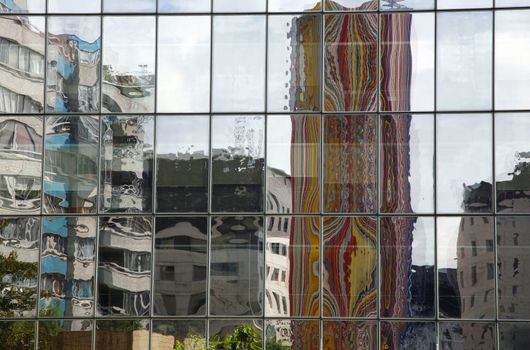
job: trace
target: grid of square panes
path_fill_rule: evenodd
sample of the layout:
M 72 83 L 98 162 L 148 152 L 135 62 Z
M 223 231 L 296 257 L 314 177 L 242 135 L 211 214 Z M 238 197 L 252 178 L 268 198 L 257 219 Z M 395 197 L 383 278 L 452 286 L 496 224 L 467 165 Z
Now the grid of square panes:
M 530 337 L 530 223 L 530 0 L 149 0 L 0 0 L 0 338 L 5 349 L 186 349 L 223 348 L 232 338 L 243 337 L 257 348 L 278 349 L 526 349 Z

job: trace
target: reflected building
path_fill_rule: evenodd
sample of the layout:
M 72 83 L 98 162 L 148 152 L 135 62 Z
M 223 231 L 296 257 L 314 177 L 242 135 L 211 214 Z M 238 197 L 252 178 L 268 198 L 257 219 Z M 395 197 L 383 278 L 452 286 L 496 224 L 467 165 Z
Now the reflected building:
M 155 73 L 146 65 L 141 65 L 138 71 L 130 72 L 121 72 L 115 71 L 111 65 L 103 65 L 102 110 L 104 112 L 118 113 L 132 111 L 140 113 L 148 112 L 152 112 L 151 108 L 154 104 L 155 88 Z

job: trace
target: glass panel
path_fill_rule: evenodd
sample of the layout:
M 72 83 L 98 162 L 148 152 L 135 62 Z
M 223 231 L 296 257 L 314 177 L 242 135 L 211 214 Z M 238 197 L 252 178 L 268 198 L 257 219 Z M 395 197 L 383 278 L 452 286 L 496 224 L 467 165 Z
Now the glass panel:
M 497 248 L 499 303 L 498 317 L 504 319 L 530 319 L 530 281 L 527 272 L 530 267 L 530 217 L 522 217 L 497 217 Z M 493 250 L 493 240 L 489 246 Z
M 100 195 L 100 212 L 150 212 L 152 208 L 152 200 L 154 129 L 154 116 L 105 116 L 102 120 L 102 129 Z
M 323 241 L 323 252 L 323 317 L 375 317 L 377 313 L 377 244 L 376 219 L 368 217 L 324 217 Z
M 97 221 L 96 217 L 45 217 L 43 221 L 40 272 L 40 287 L 39 316 L 44 317 L 91 317 L 94 312 L 94 293 L 96 254 L 96 241 Z
M 492 210 L 492 128 L 491 115 L 487 114 L 473 115 L 474 114 L 460 115 L 437 115 L 437 210 L 441 213 L 488 212 Z M 471 137 L 470 130 L 474 131 Z
M 154 275 L 154 314 L 162 316 L 200 315 L 206 316 L 207 270 L 207 247 L 208 217 L 158 217 L 156 221 Z
M 157 120 L 156 150 L 157 154 L 157 174 L 156 195 L 158 212 L 208 212 L 208 172 L 209 166 L 208 161 L 210 148 L 209 143 L 209 116 L 166 116 L 158 115 Z
M 294 111 L 320 111 L 320 105 L 321 42 L 321 16 L 304 14 L 297 16 L 270 16 L 268 22 L 268 38 L 269 42 L 268 49 L 268 112 Z
M 530 342 L 530 323 L 526 322 L 522 323 L 499 323 L 499 349 L 509 349 L 513 350 L 524 349 Z
M 240 347 L 243 349 L 262 349 L 262 344 L 263 330 L 262 320 L 257 320 L 249 319 L 243 320 L 232 319 L 228 320 L 209 320 L 209 345 L 211 349 L 233 348 Z
M 62 349 L 91 350 L 92 346 L 93 321 L 85 319 L 87 320 L 61 320 L 39 321 L 38 348 L 40 350 L 55 350 Z
M 266 29 L 265 16 L 215 16 L 213 25 L 214 36 L 213 49 L 213 96 L 212 109 L 217 112 L 230 112 L 263 111 L 265 106 L 265 57 Z
M 174 13 L 187 12 L 209 12 L 211 8 L 211 0 L 158 0 L 159 12 L 170 12 Z M 195 32 L 202 28 L 198 26 L 194 28 Z M 160 31 L 158 35 L 164 35 L 164 31 Z M 176 32 L 171 32 L 172 34 L 177 35 L 179 31 L 174 31 Z M 159 21 L 163 20 L 163 18 L 159 18 Z
M 12 1 L 2 1 L 0 5 L 0 12 L 17 13 L 45 13 L 46 9 L 46 0 L 16 0 Z
M 385 321 L 381 323 L 381 348 L 389 350 L 436 350 L 437 343 L 436 328 L 436 324 L 433 322 L 415 322 Z
M 40 219 L 31 217 L 23 218 L 5 218 L 0 218 L 0 289 L 3 293 L 0 293 L 0 317 L 32 317 L 36 315 L 38 275 L 39 244 L 40 230 Z
M 293 115 L 291 116 L 268 116 L 267 123 L 268 130 L 273 130 L 267 134 L 267 199 L 268 203 L 267 211 L 273 213 L 318 213 L 320 209 L 320 128 L 320 115 Z
M 321 7 L 321 0 L 268 0 L 268 12 L 277 12 L 300 11 L 320 11 Z
M 439 297 L 439 309 L 440 317 L 452 318 L 473 319 L 493 318 L 495 311 L 495 297 L 494 251 L 488 243 L 494 239 L 494 228 L 493 217 L 466 216 L 468 217 L 437 217 L 437 250 Z
M 464 1 L 460 0 L 437 0 L 437 5 L 438 9 L 448 9 L 471 8 L 489 8 L 493 7 L 493 0 L 468 0 Z M 507 0 L 495 0 L 497 4 Z M 521 1 L 519 0 L 513 0 L 516 1 Z
M 6 346 L 7 349 L 20 350 L 34 350 L 35 346 L 35 321 L 0 321 L 0 339 L 2 339 L 2 344 Z
M 97 13 L 101 12 L 101 0 L 48 0 L 48 11 L 51 13 Z
M 114 113 L 145 113 L 154 112 L 155 80 L 155 54 L 156 34 L 155 17 L 149 16 L 136 16 L 132 17 L 119 16 L 115 17 L 104 17 L 103 28 L 104 32 L 103 64 L 102 111 Z M 120 0 L 120 5 L 124 2 Z
M 216 12 L 262 12 L 266 11 L 266 0 L 213 0 L 213 11 Z
M 159 16 L 158 45 L 157 112 L 209 112 L 210 104 L 210 18 L 206 16 Z
M 195 350 L 206 349 L 206 326 L 205 321 L 197 320 L 197 321 L 186 319 L 188 320 L 153 320 L 153 330 L 151 338 L 152 345 L 152 349 L 183 350 Z
M 137 320 L 100 320 L 96 321 L 96 350 L 126 350 L 149 349 L 149 320 Z M 153 349 L 157 344 L 155 343 Z
M 434 117 L 430 115 L 412 115 L 400 114 L 398 115 L 382 115 L 380 122 L 381 148 L 380 157 L 380 172 L 381 212 L 388 213 L 434 213 Z
M 317 320 L 267 320 L 265 328 L 266 340 L 266 349 L 277 349 L 288 350 L 292 349 L 301 350 L 320 350 L 320 336 L 320 322 Z
M 375 111 L 377 107 L 377 65 L 378 17 L 376 13 L 365 14 L 327 15 L 325 19 L 325 81 L 324 110 L 329 112 L 350 111 Z
M 495 0 L 495 6 L 498 7 L 518 7 L 529 6 L 530 4 L 530 0 Z
M 439 329 L 440 339 L 440 349 L 447 349 L 472 350 L 479 349 L 496 349 L 496 328 L 494 323 L 470 323 L 442 322 Z
M 530 190 L 529 168 L 530 152 L 530 114 L 497 114 L 495 121 L 495 174 L 497 197 L 497 211 L 508 213 L 526 213 L 530 212 L 530 201 L 528 194 Z
M 373 321 L 324 320 L 323 323 L 323 350 L 377 350 L 377 336 L 378 338 L 377 322 Z
M 70 112 L 80 112 L 87 113 L 99 111 L 100 93 L 100 78 L 101 42 L 100 33 L 101 25 L 99 16 L 76 16 L 72 17 L 48 17 L 48 40 L 47 57 L 48 61 L 47 72 L 47 91 L 46 102 L 48 111 L 57 113 Z M 79 9 L 86 5 L 77 4 L 74 8 Z M 73 4 L 79 1 L 65 0 Z M 90 4 L 86 0 L 82 0 L 83 4 Z
M 41 193 L 43 142 L 43 122 L 42 117 L 0 117 L 0 214 L 4 215 L 9 214 L 39 214 L 41 205 Z
M 508 109 L 530 109 L 530 99 L 527 98 L 530 94 L 530 65 L 527 64 L 530 60 L 530 10 L 521 10 L 517 11 L 497 11 L 495 17 L 495 108 L 499 110 Z M 530 2 L 526 1 L 524 2 L 530 5 Z
M 49 214 L 72 213 L 95 213 L 97 202 L 97 170 L 99 139 L 99 124 L 98 117 L 90 116 L 46 116 L 45 129 L 46 134 L 45 141 L 44 195 L 44 212 Z
M 0 113 L 43 113 L 44 107 L 45 37 L 45 18 L 40 16 L 25 16 L 23 21 L 19 16 L 1 16 L 0 21 Z M 6 4 L 3 0 L 0 4 L 0 13 Z M 12 0 L 6 3 L 14 4 Z
M 377 121 L 374 115 L 339 115 L 335 116 L 327 115 L 324 119 L 324 145 L 323 149 L 324 167 L 324 211 L 338 213 L 367 213 L 376 211 L 377 199 L 377 186 L 376 182 L 377 166 Z
M 264 177 L 264 154 L 265 150 L 264 139 L 264 116 L 213 116 L 212 121 L 212 212 L 259 212 L 263 211 Z
M 440 12 L 437 16 L 437 110 L 481 110 L 491 109 L 492 85 L 492 12 Z
M 380 10 L 396 11 L 419 10 L 425 10 L 434 9 L 435 0 L 380 0 Z
M 320 272 L 319 264 L 320 248 L 320 217 L 312 216 L 299 217 L 281 216 L 267 217 L 266 276 L 266 316 L 294 317 L 318 317 L 320 313 L 320 299 L 319 294 Z
M 116 315 L 149 316 L 151 299 L 151 260 L 153 224 L 151 217 L 140 216 L 128 217 L 100 217 L 98 268 L 98 304 L 97 315 Z
M 434 56 L 435 22 L 433 13 L 396 13 L 381 15 L 380 33 L 381 47 L 380 88 L 381 110 L 388 111 L 430 111 L 434 109 Z
M 413 317 L 431 318 L 435 316 L 435 246 L 434 219 L 427 217 L 382 217 L 380 223 L 381 237 L 380 250 L 381 268 L 381 290 L 380 311 L 382 317 L 404 318 Z
M 157 0 L 130 0 L 126 1 L 120 0 L 103 0 L 104 4 L 103 8 L 105 12 L 139 12 L 143 13 L 156 12 L 156 4 Z M 130 33 L 130 37 L 134 37 L 134 34 Z
M 223 315 L 238 316 L 242 315 L 255 316 L 262 315 L 263 265 L 263 217 L 249 216 L 225 217 L 220 216 L 212 218 L 211 226 L 210 269 L 210 315 Z M 211 336 L 217 332 L 210 329 Z
M 326 5 L 324 10 L 333 11 L 360 11 L 377 10 L 378 4 L 378 0 L 324 0 Z

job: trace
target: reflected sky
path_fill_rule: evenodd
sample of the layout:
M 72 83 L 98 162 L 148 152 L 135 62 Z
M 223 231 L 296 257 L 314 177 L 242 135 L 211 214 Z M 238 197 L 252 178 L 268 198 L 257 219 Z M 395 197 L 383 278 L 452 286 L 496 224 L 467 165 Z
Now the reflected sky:
M 261 12 L 265 11 L 266 7 L 266 0 L 213 0 L 213 11 L 216 12 Z
M 54 13 L 97 13 L 101 11 L 101 0 L 48 0 L 48 11 Z
M 211 0 L 158 0 L 159 11 L 162 12 L 206 12 L 210 11 Z
M 437 0 L 437 5 L 438 9 L 445 9 L 468 8 L 483 8 L 492 7 L 492 0 L 468 0 L 464 1 L 460 0 Z M 500 3 L 507 0 L 496 0 L 496 6 L 499 6 L 499 2 Z M 517 1 L 519 0 L 514 0 Z
M 156 12 L 156 0 L 104 0 L 104 11 L 107 12 Z
M 320 1 L 316 0 L 268 0 L 268 11 L 276 11 L 280 12 L 289 11 L 301 11 L 305 10 L 318 9 Z

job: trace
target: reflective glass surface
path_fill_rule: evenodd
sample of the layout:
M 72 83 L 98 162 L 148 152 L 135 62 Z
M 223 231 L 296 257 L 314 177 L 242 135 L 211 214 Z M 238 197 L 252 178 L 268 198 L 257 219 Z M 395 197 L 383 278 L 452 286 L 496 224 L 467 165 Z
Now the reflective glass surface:
M 317 320 L 266 320 L 265 325 L 266 342 L 265 349 L 283 349 L 288 350 L 292 349 L 307 350 L 319 350 L 320 336 L 320 322 Z
M 453 322 L 442 322 L 439 329 L 440 345 L 440 349 L 459 349 L 463 350 L 486 349 L 496 349 L 496 331 L 495 324 L 491 323 Z
M 458 0 L 437 0 L 437 9 L 457 9 L 464 8 L 462 9 L 471 8 L 491 8 L 493 5 L 493 0 L 468 0 L 464 1 Z M 500 6 L 501 3 L 507 0 L 495 0 L 496 6 Z M 515 1 L 522 1 L 520 0 L 512 0 Z M 513 1 L 509 0 L 507 1 Z
M 376 350 L 377 348 L 378 327 L 376 321 L 364 321 L 342 320 L 323 320 L 323 345 L 322 350 L 345 350 L 349 349 Z
M 263 337 L 263 321 L 255 319 L 219 319 L 209 321 L 209 344 L 212 349 L 222 349 L 225 345 L 230 346 L 232 343 L 235 346 L 242 343 L 249 347 L 249 349 L 259 349 L 262 347 Z
M 67 348 L 79 350 L 92 350 L 93 324 L 93 320 L 80 319 L 78 320 L 55 320 L 39 321 L 38 326 L 38 349 L 42 350 L 68 349 Z
M 114 319 L 112 320 L 97 320 L 96 325 L 95 348 L 99 350 L 114 350 L 118 349 L 131 350 L 135 350 L 135 347 L 142 349 L 149 349 L 150 333 L 150 325 L 148 320 L 130 320 Z
M 0 321 L 0 339 L 2 339 L 2 344 L 12 349 L 29 350 L 33 350 L 35 347 L 35 333 L 36 327 L 34 321 Z
M 51 13 L 97 13 L 101 11 L 101 6 L 102 0 L 48 0 L 48 12 Z M 104 1 L 110 1 L 106 0 Z
M 500 349 L 516 349 L 523 348 L 530 343 L 530 323 L 499 323 L 498 327 L 499 329 L 499 339 Z
M 262 12 L 266 10 L 266 0 L 213 0 L 213 11 L 216 12 Z
M 158 0 L 158 8 L 159 12 L 183 13 L 192 12 L 209 12 L 211 8 L 211 0 Z M 176 32 L 172 34 L 177 34 Z
M 2 12 L 15 13 L 46 13 L 46 0 L 16 0 L 14 1 L 5 1 L 2 3 L 3 7 L 2 8 Z
M 433 322 L 414 322 L 392 321 L 381 322 L 380 331 L 380 345 L 382 349 L 395 350 L 433 350 L 437 349 L 437 339 L 436 324 Z
M 427 10 L 434 9 L 436 0 L 397 0 L 399 1 L 393 0 L 380 0 L 380 9 L 388 11 L 399 11 L 422 10 Z M 439 2 L 444 0 L 437 0 L 439 4 Z
M 325 1 L 325 10 L 332 11 L 362 11 L 377 10 L 378 6 L 378 0 L 322 0 Z
M 271 12 L 301 11 L 319 11 L 322 5 L 321 4 L 322 0 L 268 0 L 268 10 Z
M 186 346 L 191 349 L 205 349 L 206 345 L 206 322 L 203 320 L 182 320 L 153 320 L 152 326 L 153 330 L 151 338 L 154 345 L 152 348 L 156 348 L 157 344 L 164 345 L 168 347 L 167 349 L 186 349 Z
M 157 0 L 129 0 L 125 1 L 121 0 L 103 0 L 103 12 L 136 12 L 143 13 L 156 12 L 156 6 Z

